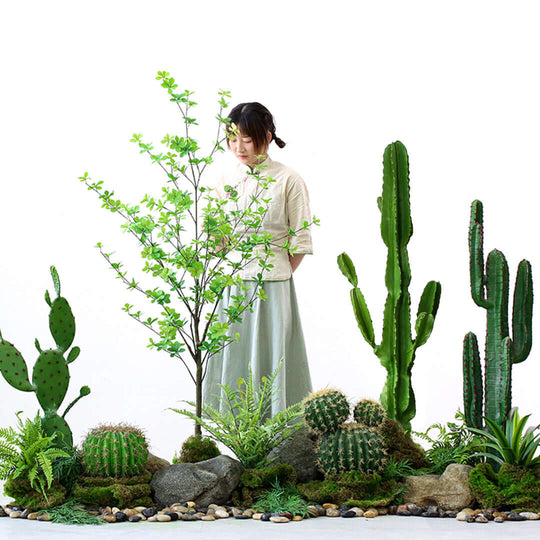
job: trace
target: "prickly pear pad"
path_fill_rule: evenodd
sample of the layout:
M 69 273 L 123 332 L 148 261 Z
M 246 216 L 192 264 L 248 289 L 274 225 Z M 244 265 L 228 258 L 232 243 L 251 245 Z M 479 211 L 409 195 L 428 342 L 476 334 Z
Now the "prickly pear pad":
M 5 379 L 10 385 L 19 390 L 26 391 L 32 391 L 36 388 L 29 382 L 27 367 L 21 353 L 10 343 L 1 339 L 0 344 L 0 369 Z

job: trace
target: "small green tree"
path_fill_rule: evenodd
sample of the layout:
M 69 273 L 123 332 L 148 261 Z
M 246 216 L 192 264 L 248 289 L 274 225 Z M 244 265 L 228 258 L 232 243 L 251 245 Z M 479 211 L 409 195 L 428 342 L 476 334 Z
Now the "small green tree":
M 218 198 L 214 192 L 202 183 L 202 177 L 217 153 L 223 151 L 230 120 L 223 115 L 231 93 L 220 90 L 217 136 L 208 154 L 199 158 L 200 144 L 189 134 L 198 121 L 190 115 L 195 104 L 190 90 L 178 93 L 178 85 L 168 72 L 158 72 L 157 79 L 166 90 L 182 116 L 184 127 L 183 135 L 166 135 L 161 142 L 164 147 L 162 152 L 155 151 L 152 144 L 143 142 L 142 134 L 135 134 L 131 140 L 163 170 L 165 182 L 159 199 L 146 194 L 141 202 L 145 207 L 127 204 L 115 198 L 114 191 L 104 190 L 102 181 L 93 182 L 87 172 L 79 179 L 101 198 L 103 207 L 120 215 L 124 221 L 122 228 L 137 239 L 145 265 L 142 269 L 150 282 L 154 277 L 161 281 L 160 286 L 144 286 L 136 279 L 123 270 L 123 263 L 114 261 L 98 242 L 100 252 L 129 290 L 136 290 L 152 303 L 159 305 L 158 313 L 148 317 L 129 303 L 123 309 L 155 335 L 150 340 L 149 347 L 164 351 L 184 363 L 196 388 L 196 415 L 200 417 L 202 412 L 202 387 L 208 359 L 239 338 L 238 334 L 230 336 L 230 324 L 242 321 L 242 316 L 257 298 L 265 299 L 262 283 L 262 271 L 273 268 L 268 259 L 273 255 L 272 249 L 287 249 L 292 252 L 289 241 L 298 231 L 289 230 L 287 238 L 277 238 L 261 229 L 270 201 L 265 192 L 273 179 L 264 176 L 264 166 L 258 165 L 249 173 L 257 182 L 257 189 L 247 206 L 240 205 L 236 186 L 225 186 L 226 198 Z M 217 309 L 225 288 L 237 284 L 243 293 L 232 297 L 232 303 L 226 308 L 223 320 L 218 320 Z M 244 286 L 239 272 L 252 261 L 258 261 L 260 272 L 251 288 Z M 195 423 L 195 434 L 201 435 L 201 427 Z M 302 227 L 307 229 L 311 224 L 305 221 Z M 229 130 L 236 131 L 234 124 Z

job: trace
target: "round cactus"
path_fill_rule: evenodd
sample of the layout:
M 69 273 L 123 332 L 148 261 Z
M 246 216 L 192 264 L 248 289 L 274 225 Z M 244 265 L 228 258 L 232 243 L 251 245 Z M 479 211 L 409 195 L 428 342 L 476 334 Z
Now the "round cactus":
M 384 439 L 376 429 L 364 427 L 356 423 L 345 423 L 341 428 L 334 432 L 323 433 L 319 442 L 318 449 L 319 466 L 325 475 L 332 474 L 339 474 L 350 471 L 357 470 L 367 473 L 378 472 L 383 469 L 386 461 L 386 455 Z
M 148 458 L 148 446 L 144 435 L 140 429 L 129 425 L 119 424 L 121 425 L 100 425 L 89 432 L 82 446 L 83 465 L 90 476 L 121 478 L 135 476 L 141 473 Z
M 344 394 L 338 390 L 334 389 L 323 389 L 309 395 L 304 402 L 304 414 L 306 422 L 312 430 L 322 433 L 335 430 L 349 417 L 350 411 L 350 406 Z
M 376 427 L 382 424 L 382 423 L 387 417 L 386 412 L 380 403 L 369 399 L 360 400 L 355 407 L 353 413 L 354 420 L 360 424 L 369 427 Z

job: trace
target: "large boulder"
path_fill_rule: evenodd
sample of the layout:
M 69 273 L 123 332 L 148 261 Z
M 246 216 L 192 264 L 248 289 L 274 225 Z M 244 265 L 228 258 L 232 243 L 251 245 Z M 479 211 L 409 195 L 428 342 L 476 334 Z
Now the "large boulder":
M 291 437 L 283 441 L 269 453 L 267 457 L 272 460 L 272 464 L 283 463 L 290 465 L 297 471 L 297 478 L 299 483 L 303 483 L 318 479 L 322 477 L 317 467 L 316 436 L 310 433 L 310 430 L 306 427 L 300 429 Z
M 151 485 L 154 500 L 159 507 L 163 507 L 180 502 L 194 501 L 198 506 L 207 506 L 212 503 L 223 504 L 228 501 L 233 490 L 238 484 L 243 470 L 242 465 L 236 460 L 228 456 L 221 455 L 208 460 L 196 463 L 181 463 L 168 466 L 157 471 L 152 478 Z
M 428 475 L 410 476 L 405 479 L 406 487 L 403 503 L 413 503 L 419 506 L 428 507 L 426 506 L 435 505 L 445 510 L 460 510 L 469 506 L 474 502 L 474 497 L 469 484 L 469 475 L 472 467 L 460 464 L 451 464 L 446 469 L 442 475 Z
M 171 466 L 171 463 L 164 459 L 154 455 L 149 452 L 148 456 L 148 460 L 145 465 L 144 470 L 151 473 L 153 475 L 159 470 L 167 466 Z

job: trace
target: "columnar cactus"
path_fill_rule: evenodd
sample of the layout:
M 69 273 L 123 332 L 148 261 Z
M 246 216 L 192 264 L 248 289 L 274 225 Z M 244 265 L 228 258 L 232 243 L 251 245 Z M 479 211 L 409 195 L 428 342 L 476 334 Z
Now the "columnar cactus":
M 416 338 L 411 336 L 410 298 L 408 288 L 411 278 L 407 246 L 413 231 L 410 212 L 408 155 L 405 146 L 398 141 L 391 144 L 385 149 L 383 161 L 383 191 L 378 203 L 381 214 L 381 235 L 388 249 L 385 281 L 388 291 L 384 312 L 382 339 L 380 344 L 376 344 L 371 316 L 358 283 L 355 267 L 346 252 L 338 256 L 339 268 L 352 285 L 351 300 L 358 325 L 365 340 L 369 343 L 387 371 L 387 378 L 380 399 L 389 417 L 400 422 L 407 431 L 411 430 L 410 421 L 416 414 L 415 399 L 411 382 L 411 373 L 417 349 L 427 341 L 432 331 L 440 300 L 441 286 L 439 282 L 431 281 L 426 285 L 420 300 L 415 324 Z
M 477 338 L 472 331 L 465 336 L 463 348 L 463 383 L 465 419 L 468 426 L 483 429 L 483 415 L 501 426 L 511 408 L 511 387 L 512 365 L 524 361 L 529 355 L 532 344 L 532 317 L 533 289 L 531 265 L 526 259 L 519 262 L 514 292 L 512 322 L 512 338 L 510 338 L 508 321 L 509 277 L 508 264 L 502 252 L 494 250 L 489 253 L 485 267 L 483 253 L 483 205 L 478 199 L 472 203 L 469 232 L 470 275 L 472 297 L 475 303 L 487 311 L 487 323 L 484 377 L 483 382 Z
M 16 389 L 27 392 L 35 392 L 44 413 L 42 420 L 42 425 L 45 432 L 49 436 L 56 433 L 61 446 L 72 447 L 73 443 L 71 431 L 65 419 L 67 413 L 79 399 L 89 394 L 91 390 L 86 386 L 82 387 L 79 395 L 65 410 L 63 415 L 59 417 L 58 410 L 66 395 L 70 377 L 68 365 L 78 357 L 80 350 L 77 346 L 73 347 L 68 351 L 73 342 L 75 334 L 75 321 L 70 307 L 66 299 L 60 296 L 60 281 L 55 267 L 51 266 L 50 270 L 57 297 L 51 303 L 50 294 L 46 290 L 45 299 L 50 308 L 49 323 L 50 331 L 57 347 L 53 349 L 42 350 L 37 338 L 34 343 L 40 354 L 34 366 L 32 374 L 32 384 L 29 380 L 27 365 L 21 354 L 13 344 L 3 339 L 0 332 L 0 369 L 7 382 Z
M 305 420 L 311 429 L 320 434 L 317 450 L 320 469 L 326 474 L 337 474 L 349 471 L 357 470 L 368 473 L 378 472 L 384 467 L 386 460 L 386 452 L 384 439 L 378 428 L 385 418 L 384 414 L 361 415 L 366 409 L 357 405 L 354 411 L 358 409 L 362 422 L 346 422 L 349 415 L 350 407 L 344 395 L 338 390 L 329 389 L 316 392 L 307 397 L 304 403 Z M 369 403 L 377 405 L 382 411 L 382 407 L 374 402 Z
M 82 459 L 84 467 L 90 476 L 119 478 L 135 476 L 141 473 L 148 459 L 148 445 L 144 435 L 140 429 L 127 425 L 122 424 L 118 425 L 105 425 L 99 426 L 90 431 L 82 445 Z

